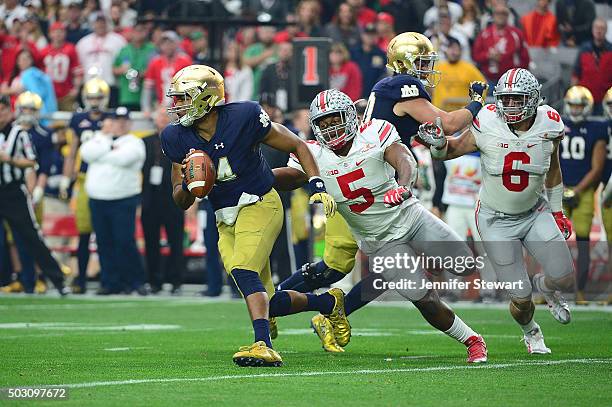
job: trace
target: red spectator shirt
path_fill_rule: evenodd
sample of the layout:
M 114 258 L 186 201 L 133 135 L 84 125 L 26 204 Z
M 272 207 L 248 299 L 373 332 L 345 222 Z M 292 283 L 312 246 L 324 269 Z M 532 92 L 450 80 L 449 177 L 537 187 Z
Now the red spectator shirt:
M 22 50 L 22 43 L 18 38 L 10 35 L 4 35 L 0 34 L 0 60 L 1 58 L 0 67 L 0 81 L 8 83 L 9 81 L 16 63 L 17 54 Z M 42 61 L 40 53 L 32 41 L 28 41 L 27 46 L 32 54 L 35 66 L 43 69 Z
M 169 87 L 172 78 L 175 73 L 181 69 L 192 64 L 192 58 L 185 54 L 181 53 L 176 55 L 170 62 L 165 56 L 159 55 L 155 56 L 149 63 L 145 76 L 146 85 L 155 87 L 158 102 L 164 101 L 166 91 Z
M 521 20 L 521 24 L 524 30 L 526 42 L 529 46 L 546 48 L 551 47 L 557 47 L 560 42 L 560 35 L 557 28 L 557 21 L 555 15 L 550 12 L 544 14 L 534 11 L 524 16 Z
M 346 61 L 338 70 L 330 66 L 329 75 L 330 88 L 334 88 L 338 89 L 346 94 L 354 101 L 358 100 L 361 97 L 363 84 L 362 79 L 362 74 L 358 65 L 351 61 Z
M 478 63 L 480 69 L 488 80 L 498 80 L 508 69 L 521 67 L 527 69 L 529 61 L 528 49 L 521 31 L 514 27 L 508 26 L 500 30 L 493 24 L 480 33 L 473 46 L 472 58 Z M 489 61 L 489 51 L 495 47 L 501 54 L 499 62 Z
M 371 23 L 376 23 L 377 18 L 377 14 L 373 9 L 363 6 L 359 11 L 356 17 L 359 26 L 362 28 Z
M 45 71 L 52 81 L 54 86 L 56 96 L 58 99 L 67 95 L 74 88 L 73 79 L 74 76 L 80 74 L 81 69 L 76 50 L 74 45 L 66 42 L 59 48 L 50 45 L 42 50 L 43 62 L 45 66 Z
M 583 45 L 579 52 L 572 76 L 579 84 L 588 88 L 592 93 L 595 103 L 601 103 L 606 92 L 612 85 L 612 44 L 606 42 L 604 46 L 598 53 L 595 52 L 592 41 Z

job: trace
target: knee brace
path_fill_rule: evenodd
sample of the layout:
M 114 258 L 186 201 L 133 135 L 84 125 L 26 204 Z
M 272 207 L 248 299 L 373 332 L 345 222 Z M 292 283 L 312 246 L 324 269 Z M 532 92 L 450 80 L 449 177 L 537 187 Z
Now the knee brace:
M 329 286 L 345 277 L 345 274 L 328 267 L 324 260 L 317 263 L 307 263 L 302 266 L 301 271 L 305 283 L 307 284 L 310 291 L 323 287 Z
M 266 291 L 257 272 L 241 269 L 233 269 L 231 274 L 238 288 L 241 292 L 244 298 L 254 293 L 261 292 L 266 292 Z
M 510 307 L 520 312 L 527 312 L 532 311 L 536 308 L 535 307 L 532 300 L 531 301 L 531 297 L 525 298 L 513 298 L 511 297 Z

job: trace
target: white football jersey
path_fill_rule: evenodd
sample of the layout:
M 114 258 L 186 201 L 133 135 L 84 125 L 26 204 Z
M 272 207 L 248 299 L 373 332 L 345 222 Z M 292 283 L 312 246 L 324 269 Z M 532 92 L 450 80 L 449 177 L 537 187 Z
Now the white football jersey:
M 327 191 L 337 202 L 339 211 L 349 225 L 356 239 L 386 241 L 397 239 L 405 235 L 410 228 L 411 221 L 408 217 L 409 212 L 406 208 L 419 201 L 413 197 L 396 207 L 386 207 L 383 200 L 386 192 L 397 187 L 394 168 L 384 160 L 385 149 L 392 144 L 401 141 L 395 127 L 385 120 L 373 119 L 361 126 L 359 133 L 353 140 L 353 144 L 348 154 L 344 157 L 337 155 L 329 149 L 322 147 L 317 141 L 309 141 L 308 145 L 317 163 Z M 287 166 L 304 171 L 294 155 L 292 155 Z
M 558 112 L 546 104 L 538 107 L 533 125 L 525 132 L 513 132 L 496 111 L 496 105 L 490 104 L 482 108 L 472 123 L 471 131 L 475 138 L 477 146 L 481 152 L 482 180 L 480 199 L 483 204 L 497 211 L 509 214 L 518 214 L 533 208 L 542 194 L 545 177 L 550 167 L 551 157 L 554 150 L 554 140 L 562 138 L 564 131 L 564 125 Z

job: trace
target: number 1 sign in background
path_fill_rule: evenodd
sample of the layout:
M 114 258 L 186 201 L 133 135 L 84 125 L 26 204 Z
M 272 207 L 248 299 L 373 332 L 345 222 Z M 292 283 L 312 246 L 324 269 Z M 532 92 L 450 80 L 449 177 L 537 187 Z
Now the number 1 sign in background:
M 308 108 L 313 98 L 322 90 L 328 89 L 329 85 L 329 52 L 332 41 L 328 38 L 309 38 L 307 39 L 295 39 L 293 42 L 294 47 L 293 58 L 293 64 L 296 75 L 291 75 L 290 100 L 290 110 L 301 108 Z

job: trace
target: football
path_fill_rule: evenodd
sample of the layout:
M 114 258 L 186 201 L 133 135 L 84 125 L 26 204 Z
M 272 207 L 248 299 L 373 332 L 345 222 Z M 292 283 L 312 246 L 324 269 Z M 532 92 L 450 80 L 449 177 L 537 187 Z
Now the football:
M 186 158 L 186 167 L 184 171 L 185 177 L 185 182 L 190 193 L 197 198 L 204 198 L 209 194 L 214 184 L 216 177 L 216 169 L 210 157 L 204 152 L 200 150 L 194 150 L 189 153 Z

